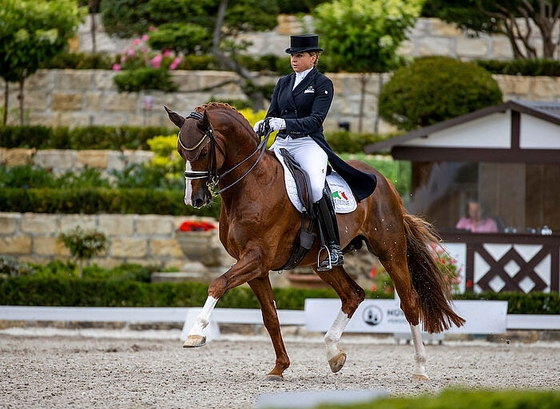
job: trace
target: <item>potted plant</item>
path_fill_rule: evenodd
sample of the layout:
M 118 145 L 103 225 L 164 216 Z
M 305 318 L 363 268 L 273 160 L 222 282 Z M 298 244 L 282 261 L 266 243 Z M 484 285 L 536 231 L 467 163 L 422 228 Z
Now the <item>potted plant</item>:
M 208 267 L 220 266 L 221 262 L 221 255 L 220 246 L 216 234 L 217 228 L 216 224 L 211 221 L 195 219 L 190 219 L 181 223 L 176 232 L 176 238 L 184 254 L 189 260 L 199 262 Z

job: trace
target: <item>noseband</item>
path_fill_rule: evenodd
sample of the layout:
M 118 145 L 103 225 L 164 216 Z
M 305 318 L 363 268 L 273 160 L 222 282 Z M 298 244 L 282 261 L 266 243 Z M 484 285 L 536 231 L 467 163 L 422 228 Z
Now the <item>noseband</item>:
M 255 167 L 262 157 L 265 151 L 269 137 L 272 131 L 270 129 L 252 154 L 247 157 L 228 170 L 219 175 L 217 174 L 216 146 L 225 157 L 225 153 L 217 141 L 212 127 L 210 123 L 207 129 L 203 136 L 193 147 L 187 148 L 181 140 L 179 131 L 178 138 L 178 142 L 182 149 L 191 152 L 199 148 L 206 139 L 209 138 L 210 148 L 210 157 L 208 163 L 208 170 L 204 171 L 193 170 L 184 172 L 184 177 L 191 180 L 202 179 L 207 179 L 206 185 L 213 196 L 218 195 L 222 193 L 235 185 L 248 175 Z M 244 174 L 231 184 L 215 192 L 216 187 L 221 179 L 242 165 L 259 152 L 259 154 L 255 162 Z M 191 112 L 186 118 L 199 120 L 203 118 L 203 114 L 196 112 Z

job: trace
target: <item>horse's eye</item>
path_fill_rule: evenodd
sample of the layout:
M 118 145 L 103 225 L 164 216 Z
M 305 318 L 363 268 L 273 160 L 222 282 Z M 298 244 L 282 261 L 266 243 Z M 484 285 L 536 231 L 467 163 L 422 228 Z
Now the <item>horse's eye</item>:
M 203 159 L 207 157 L 208 155 L 207 150 L 203 150 L 200 155 L 199 158 L 199 159 Z

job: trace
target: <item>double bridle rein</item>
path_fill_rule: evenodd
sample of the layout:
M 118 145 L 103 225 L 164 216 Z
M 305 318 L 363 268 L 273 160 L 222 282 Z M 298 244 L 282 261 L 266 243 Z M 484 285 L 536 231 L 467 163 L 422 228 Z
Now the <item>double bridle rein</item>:
M 210 145 L 209 153 L 210 157 L 208 161 L 208 170 L 204 171 L 193 170 L 184 172 L 184 177 L 191 180 L 202 179 L 207 179 L 206 184 L 209 190 L 213 196 L 219 195 L 234 186 L 247 176 L 256 166 L 264 154 L 271 131 L 267 133 L 252 153 L 247 157 L 228 170 L 219 175 L 217 172 L 216 147 L 225 157 L 225 153 L 221 146 L 217 143 L 212 125 L 210 124 L 202 137 L 194 146 L 189 148 L 185 146 L 181 140 L 179 131 L 178 138 L 178 142 L 182 149 L 191 152 L 199 148 L 208 137 Z M 244 174 L 232 183 L 217 191 L 216 188 L 221 178 L 226 176 L 245 163 L 257 153 L 258 157 L 254 163 Z M 191 112 L 186 118 L 186 120 L 191 118 L 198 120 L 202 119 L 203 114 L 196 112 Z

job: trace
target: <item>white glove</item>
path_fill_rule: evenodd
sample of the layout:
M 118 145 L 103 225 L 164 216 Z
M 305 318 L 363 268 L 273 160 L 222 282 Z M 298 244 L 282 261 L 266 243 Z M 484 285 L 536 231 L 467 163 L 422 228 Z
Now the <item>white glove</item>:
M 261 120 L 256 122 L 253 128 L 255 132 L 259 135 L 262 133 L 262 128 L 264 125 L 264 120 Z
M 269 118 L 269 123 L 270 127 L 273 131 L 277 131 L 281 130 L 286 129 L 286 124 L 285 120 L 281 118 L 276 118 L 273 117 Z

